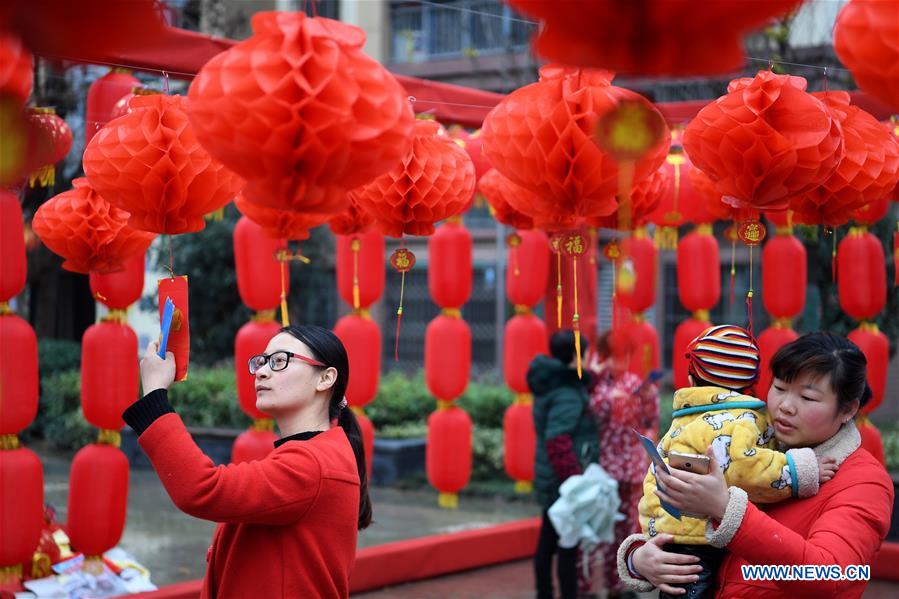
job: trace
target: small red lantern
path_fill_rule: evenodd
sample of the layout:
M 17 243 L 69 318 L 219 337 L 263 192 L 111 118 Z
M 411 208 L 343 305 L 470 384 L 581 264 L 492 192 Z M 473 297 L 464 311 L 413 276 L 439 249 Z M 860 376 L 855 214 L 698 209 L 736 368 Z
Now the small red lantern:
M 378 231 L 373 230 L 365 233 L 353 235 L 338 235 L 336 243 L 336 269 L 338 293 L 345 302 L 356 308 L 367 308 L 377 301 L 383 293 L 385 282 L 385 268 L 384 264 L 385 244 L 383 235 Z
M 756 396 L 766 402 L 772 379 L 772 374 L 770 368 L 770 362 L 776 352 L 783 346 L 797 339 L 799 335 L 790 327 L 789 322 L 775 322 L 774 326 L 765 329 L 759 336 L 757 342 L 760 352 L 760 374 L 755 388 Z M 766 286 L 766 295 L 770 292 L 770 288 Z
M 88 90 L 86 102 L 85 125 L 85 148 L 91 139 L 106 123 L 115 118 L 114 111 L 121 99 L 130 94 L 134 88 L 140 86 L 141 82 L 131 74 L 130 70 L 124 68 L 116 67 L 101 77 L 93 81 Z
M 727 94 L 706 105 L 689 124 L 684 134 L 684 147 L 694 164 L 709 175 L 720 192 L 737 207 L 752 207 L 758 209 L 784 209 L 793 197 L 821 185 L 830 175 L 843 156 L 842 137 L 838 121 L 832 118 L 830 110 L 819 100 L 806 92 L 806 80 L 800 77 L 777 75 L 770 71 L 761 71 L 754 77 L 731 80 Z
M 37 412 L 38 402 L 38 363 L 37 340 L 35 333 L 30 324 L 17 315 L 0 311 L 0 435 L 17 434 L 33 421 Z
M 440 314 L 427 325 L 425 340 L 425 376 L 428 389 L 439 400 L 451 401 L 461 395 L 467 387 L 471 366 L 471 331 L 465 320 L 460 317 L 449 316 Z
M 506 293 L 509 300 L 513 305 L 534 306 L 543 299 L 550 268 L 550 252 L 546 234 L 538 230 L 517 230 L 520 242 L 514 250 L 514 257 L 510 251 L 510 262 L 506 278 Z M 516 265 L 510 264 L 514 258 Z
M 0 32 L 0 94 L 12 96 L 22 105 L 26 103 L 32 91 L 33 81 L 33 59 L 31 54 L 25 47 L 20 39 L 13 33 L 7 30 Z
M 257 318 L 246 323 L 239 329 L 235 339 L 235 367 L 237 382 L 237 394 L 240 407 L 246 414 L 255 419 L 269 418 L 269 416 L 256 408 L 255 376 L 250 374 L 248 368 L 248 361 L 253 356 L 263 353 L 269 341 L 279 332 L 281 327 L 272 319 Z
M 201 143 L 212 155 L 248 180 L 247 199 L 274 208 L 337 214 L 347 206 L 347 190 L 367 183 L 386 172 L 402 159 L 409 149 L 414 117 L 412 109 L 401 86 L 387 70 L 362 52 L 366 34 L 356 26 L 325 18 L 311 18 L 300 12 L 260 12 L 252 15 L 253 36 L 208 61 L 190 85 L 190 119 Z
M 503 421 L 504 441 L 504 465 L 507 475 L 516 482 L 516 492 L 528 492 L 531 488 L 531 482 L 534 477 L 534 459 L 536 444 L 536 436 L 533 419 L 530 397 L 526 396 L 527 400 L 516 400 L 505 412 Z
M 880 406 L 885 398 L 887 378 L 887 370 L 889 359 L 889 340 L 874 324 L 864 323 L 847 335 L 848 339 L 857 345 L 864 354 L 867 360 L 867 380 L 872 392 L 872 398 L 862 409 L 863 413 L 870 414 Z
M 257 311 L 272 310 L 279 306 L 282 290 L 282 264 L 276 257 L 276 253 L 286 249 L 286 241 L 266 236 L 261 227 L 246 217 L 241 217 L 236 224 L 234 230 L 234 245 L 235 267 L 239 294 L 244 304 Z M 284 282 L 284 293 L 289 292 L 289 271 Z
M 633 277 L 630 285 L 619 285 L 617 297 L 621 305 L 636 313 L 641 313 L 650 308 L 656 301 L 657 252 L 653 243 L 646 235 L 645 229 L 638 229 L 631 238 L 625 239 L 622 244 L 623 258 L 616 261 L 616 266 L 619 282 L 621 282 L 623 263 L 629 261 Z
M 264 459 L 274 448 L 274 442 L 278 440 L 278 436 L 271 430 L 256 430 L 252 428 L 243 432 L 236 438 L 232 447 L 231 459 L 231 463 L 236 464 L 244 462 L 249 462 Z
M 69 481 L 69 492 L 66 529 L 72 545 L 89 558 L 99 556 L 119 543 L 125 522 L 128 487 L 128 461 L 124 453 L 116 447 L 99 444 L 88 444 L 77 453 L 72 462 Z
M 55 114 L 55 110 L 51 108 L 29 108 L 27 112 L 27 119 L 29 131 L 29 146 L 27 163 L 30 173 L 29 180 L 32 187 L 37 181 L 43 186 L 53 185 L 55 181 L 55 164 L 63 159 L 71 149 L 73 141 L 72 132 L 67 123 L 61 118 Z
M 680 323 L 675 330 L 672 348 L 672 359 L 674 379 L 674 387 L 678 389 L 690 386 L 688 378 L 688 370 L 689 362 L 686 354 L 688 345 L 699 335 L 712 326 L 708 319 L 708 314 L 704 311 L 699 311 L 690 318 Z
M 94 272 L 90 272 L 90 284 L 91 292 L 95 299 L 113 310 L 125 310 L 132 304 L 139 300 L 143 291 L 146 254 L 142 252 L 123 261 L 123 270 L 104 274 Z
M 709 310 L 719 302 L 721 290 L 720 273 L 720 260 L 718 243 L 711 233 L 711 226 L 701 225 L 685 237 L 677 247 L 677 290 L 682 305 L 689 311 Z
M 5 302 L 22 291 L 27 275 L 26 266 L 23 214 L 16 194 L 0 188 L 0 267 L 0 302 Z
M 658 333 L 653 325 L 641 317 L 635 317 L 632 321 L 625 324 L 622 328 L 622 332 L 630 339 L 626 344 L 632 346 L 627 369 L 643 379 L 647 378 L 651 371 L 659 368 L 660 353 Z
M 443 308 L 459 308 L 470 298 L 472 284 L 472 237 L 461 222 L 446 221 L 428 240 L 428 281 L 430 294 L 436 304 Z
M 128 214 L 105 200 L 90 184 L 86 178 L 73 179 L 73 189 L 59 194 L 39 207 L 32 221 L 33 231 L 49 249 L 65 258 L 63 268 L 76 272 L 87 273 L 93 271 L 104 273 L 121 270 L 125 259 L 145 252 L 154 238 L 154 234 L 134 229 L 128 225 Z
M 851 72 L 853 77 L 861 88 L 886 103 L 895 111 L 899 111 L 899 50 L 895 41 L 899 38 L 899 15 L 895 3 L 878 0 L 853 0 L 844 5 L 836 20 L 833 33 L 834 47 L 840 60 Z
M 367 184 L 353 190 L 350 194 L 353 201 L 376 219 L 376 225 L 386 236 L 399 237 L 404 234 L 429 235 L 433 233 L 435 223 L 460 213 L 470 203 L 475 187 L 475 168 L 466 152 L 448 137 L 438 135 L 441 126 L 436 121 L 418 120 L 415 124 L 412 148 L 391 170 Z
M 87 328 L 82 340 L 81 373 L 81 402 L 85 419 L 91 424 L 101 429 L 118 430 L 123 427 L 122 413 L 138 399 L 138 341 L 134 332 L 128 325 L 115 322 L 101 322 Z
M 766 243 L 762 250 L 762 273 L 763 305 L 770 315 L 777 318 L 792 318 L 801 313 L 805 306 L 807 278 L 806 248 L 793 234 L 777 234 Z
M 440 491 L 439 506 L 446 508 L 456 508 L 458 503 L 457 493 L 467 485 L 470 476 L 472 463 L 471 437 L 472 433 L 472 422 L 467 413 L 459 407 L 451 405 L 437 410 L 428 417 L 428 432 L 426 452 L 426 468 L 428 479 L 431 485 Z
M 38 544 L 43 524 L 43 475 L 41 462 L 38 456 L 28 448 L 22 447 L 13 448 L 3 447 L 0 451 L 0 530 L 3 534 L 3 541 L 0 545 L 0 571 L 25 563 L 31 563 L 33 553 Z M 10 583 L 0 574 L 0 585 Z M 21 578 L 21 573 L 16 577 Z
M 537 354 L 548 354 L 548 337 L 545 325 L 542 320 L 531 312 L 514 315 L 505 325 L 503 345 L 503 373 L 506 384 L 516 393 L 530 393 L 526 380 L 526 375 L 530 363 Z
M 345 346 L 348 357 L 351 375 L 345 393 L 349 405 L 363 407 L 372 401 L 376 397 L 381 364 L 381 334 L 377 322 L 366 316 L 351 314 L 338 319 L 333 331 Z
M 220 208 L 229 203 L 244 184 L 242 180 L 213 159 L 200 145 L 188 122 L 184 97 L 156 94 L 132 98 L 129 105 L 134 111 L 109 123 L 92 138 L 84 153 L 83 162 L 86 175 L 97 192 L 121 209 L 130 213 L 129 225 L 137 229 L 171 235 L 199 231 L 205 227 L 204 215 Z
M 883 248 L 876 236 L 860 228 L 853 228 L 847 236 L 839 243 L 837 259 L 837 278 L 839 302 L 844 311 L 858 321 L 872 318 L 882 311 L 886 304 L 886 268 Z

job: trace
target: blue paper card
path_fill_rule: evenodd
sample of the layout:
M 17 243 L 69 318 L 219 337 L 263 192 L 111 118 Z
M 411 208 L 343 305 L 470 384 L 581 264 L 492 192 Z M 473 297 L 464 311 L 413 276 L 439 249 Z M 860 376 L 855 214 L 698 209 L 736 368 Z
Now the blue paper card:
M 164 306 L 162 319 L 161 322 L 161 337 L 158 354 L 160 358 L 165 359 L 166 349 L 174 311 L 174 304 L 171 298 L 166 298 L 166 302 Z
M 658 452 L 656 446 L 653 441 L 639 433 L 638 431 L 632 429 L 635 434 L 639 437 L 642 445 L 657 469 L 661 469 L 666 473 L 670 473 L 669 469 L 661 456 Z M 665 501 L 660 499 L 661 507 L 673 517 L 679 520 L 681 519 L 681 514 L 680 510 Z M 656 483 L 659 489 L 665 490 L 656 478 Z

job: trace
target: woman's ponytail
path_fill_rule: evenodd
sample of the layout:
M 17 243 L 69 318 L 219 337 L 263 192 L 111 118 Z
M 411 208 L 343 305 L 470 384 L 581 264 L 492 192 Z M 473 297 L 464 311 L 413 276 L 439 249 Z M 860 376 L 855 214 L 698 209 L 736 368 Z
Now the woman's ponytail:
M 368 491 L 367 470 L 363 436 L 357 419 L 350 406 L 339 409 L 337 424 L 343 428 L 355 455 L 360 483 L 360 498 L 358 524 L 358 529 L 365 529 L 370 525 L 372 518 L 372 507 Z

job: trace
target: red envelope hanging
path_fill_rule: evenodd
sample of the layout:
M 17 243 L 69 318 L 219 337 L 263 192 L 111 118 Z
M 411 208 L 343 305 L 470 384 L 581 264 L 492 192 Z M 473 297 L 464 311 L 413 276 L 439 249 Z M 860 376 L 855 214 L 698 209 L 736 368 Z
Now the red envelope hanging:
M 190 349 L 188 295 L 188 277 L 184 275 L 169 277 L 158 280 L 158 298 L 161 318 L 167 298 L 171 298 L 175 308 L 173 313 L 171 326 L 166 350 L 173 353 L 176 361 L 176 381 L 182 381 L 187 379 Z

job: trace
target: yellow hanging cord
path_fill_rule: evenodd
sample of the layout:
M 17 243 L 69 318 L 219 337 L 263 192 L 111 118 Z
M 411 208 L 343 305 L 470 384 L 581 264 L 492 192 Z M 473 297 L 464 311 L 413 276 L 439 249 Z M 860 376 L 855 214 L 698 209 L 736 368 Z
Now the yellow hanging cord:
M 561 329 L 562 325 L 562 299 L 561 260 L 561 249 L 557 254 L 557 286 L 556 290 L 557 302 L 557 328 Z
M 281 318 L 282 326 L 286 327 L 290 326 L 287 302 L 286 289 L 286 280 L 287 264 L 286 260 L 282 260 L 281 265 L 281 287 L 280 300 Z
M 574 269 L 573 274 L 574 296 L 574 304 L 573 325 L 575 337 L 575 341 L 577 361 L 577 369 L 578 377 L 582 378 L 581 342 L 579 326 L 578 301 L 577 268 L 577 256 L 573 255 L 573 265 Z
M 354 238 L 351 242 L 351 249 L 353 253 L 353 306 L 357 311 L 360 307 L 360 294 L 359 287 L 358 264 L 358 256 L 361 244 L 358 238 Z

